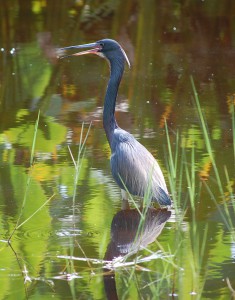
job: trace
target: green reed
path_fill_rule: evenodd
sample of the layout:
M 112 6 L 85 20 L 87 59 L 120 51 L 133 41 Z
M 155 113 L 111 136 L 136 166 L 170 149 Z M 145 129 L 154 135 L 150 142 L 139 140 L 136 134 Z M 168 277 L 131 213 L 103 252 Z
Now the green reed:
M 73 190 L 72 203 L 73 225 L 73 229 L 75 230 L 76 227 L 76 199 L 78 182 L 84 156 L 85 152 L 85 147 L 90 130 L 92 124 L 91 122 L 86 133 L 84 138 L 84 123 L 82 123 L 82 127 L 81 129 L 79 145 L 78 149 L 77 158 L 75 159 L 71 150 L 69 146 L 68 147 L 69 152 L 74 165 L 74 175 Z M 67 270 L 67 274 L 72 275 L 70 276 L 76 275 L 76 268 L 75 266 L 73 256 L 74 258 L 74 250 L 76 245 L 80 249 L 83 254 L 85 258 L 87 258 L 85 253 L 79 243 L 76 239 L 75 231 L 74 232 L 74 235 L 70 235 L 69 242 L 69 256 L 71 257 L 66 259 L 66 264 L 65 269 Z M 76 299 L 76 293 L 75 282 L 74 280 L 70 280 L 69 284 L 71 292 L 72 298 L 72 299 Z M 92 267 L 88 259 L 87 260 L 88 265 L 90 268 L 92 272 Z
M 37 134 L 39 121 L 40 116 L 40 112 L 39 110 L 38 115 L 34 129 L 34 134 L 32 144 L 30 159 L 30 165 L 28 174 L 27 179 L 26 187 L 23 200 L 21 207 L 20 213 L 15 226 L 13 230 L 8 239 L 9 244 L 11 240 L 15 232 L 21 225 L 19 225 L 20 221 L 22 217 L 23 213 L 26 203 L 28 196 L 31 179 L 31 171 L 33 167 L 33 163 L 35 147 Z
M 208 227 L 206 225 L 202 234 L 196 216 L 198 212 L 197 203 L 198 205 L 201 195 L 203 184 L 221 215 L 226 226 L 232 233 L 233 229 L 232 220 L 228 209 L 229 205 L 224 190 L 225 188 L 221 178 L 226 178 L 227 184 L 227 189 L 229 186 L 229 193 L 231 200 L 234 196 L 233 191 L 231 186 L 232 182 L 229 176 L 227 168 L 225 166 L 223 175 L 219 170 L 216 161 L 215 156 L 204 115 L 200 103 L 192 76 L 191 81 L 195 103 L 200 124 L 205 143 L 206 150 L 210 158 L 218 187 L 222 201 L 223 211 L 214 193 L 205 181 L 200 181 L 197 175 L 196 148 L 193 144 L 190 151 L 186 151 L 184 147 L 180 148 L 181 142 L 181 137 L 178 133 L 175 135 L 174 150 L 172 146 L 172 138 L 169 133 L 169 128 L 165 122 L 165 128 L 168 151 L 167 165 L 169 182 L 173 204 L 177 218 L 175 225 L 177 229 L 176 234 L 176 245 L 179 245 L 184 237 L 180 234 L 179 229 L 182 221 L 187 210 L 190 210 L 192 221 L 188 224 L 189 232 L 188 241 L 189 243 L 188 254 L 190 258 L 192 292 L 195 292 L 200 298 L 205 282 L 205 276 L 202 272 L 206 271 L 205 254 L 208 235 Z M 182 264 L 179 260 L 181 249 L 177 250 L 174 255 L 178 265 Z M 173 276 L 181 281 L 183 277 L 179 272 L 175 272 L 175 266 L 172 272 L 177 275 Z M 182 184 L 184 181 L 187 185 L 187 192 L 184 195 L 184 199 L 182 199 L 182 193 L 186 188 Z M 232 112 L 233 140 L 234 138 L 234 115 Z M 172 284 L 180 289 L 182 282 Z M 163 266 L 164 273 L 165 275 L 168 266 Z M 169 253 L 172 251 L 169 248 Z M 162 261 L 163 265 L 166 262 Z
M 77 185 L 82 164 L 83 157 L 85 153 L 84 149 L 90 130 L 92 122 L 89 126 L 87 132 L 83 140 L 84 130 L 84 123 L 82 123 L 79 146 L 78 151 L 76 162 L 69 145 L 68 147 L 74 166 L 74 178 L 73 197 L 73 217 L 75 213 L 75 204 L 77 188 Z
M 164 152 L 167 153 L 165 160 L 168 173 L 168 178 L 172 201 L 173 205 L 178 221 L 176 225 L 181 223 L 184 217 L 186 210 L 187 202 L 181 197 L 182 193 L 183 184 L 185 168 L 185 149 L 180 147 L 180 135 L 178 131 L 174 135 L 174 141 L 172 144 L 172 139 L 171 139 L 168 126 L 165 120 L 165 128 L 167 143 L 167 150 Z M 174 150 L 172 145 L 174 142 Z
M 190 78 L 194 96 L 195 101 L 199 119 L 200 121 L 201 126 L 207 151 L 208 154 L 212 163 L 212 164 L 215 174 L 218 186 L 222 197 L 224 198 L 224 193 L 222 184 L 220 176 L 215 159 L 214 153 L 211 143 L 207 126 L 205 118 L 202 111 L 200 103 L 199 98 L 194 82 L 192 75 Z
M 216 181 L 218 187 L 220 192 L 220 196 L 222 199 L 222 205 L 223 209 L 222 211 L 221 206 L 209 186 L 205 181 L 204 184 L 210 196 L 217 208 L 228 230 L 232 233 L 233 239 L 235 239 L 233 224 L 233 221 L 229 212 L 228 206 L 229 206 L 227 199 L 225 195 L 223 184 L 220 176 L 226 177 L 227 181 L 229 181 L 229 176 L 227 172 L 225 166 L 225 174 L 220 174 L 218 170 L 214 153 L 209 135 L 208 129 L 207 127 L 205 118 L 202 111 L 200 103 L 199 98 L 194 82 L 192 75 L 190 78 L 197 110 L 205 142 L 207 152 L 210 158 L 215 175 Z M 233 144 L 235 150 L 235 129 L 234 103 L 232 103 L 231 106 L 232 126 L 233 140 Z M 231 200 L 234 198 L 234 194 L 230 190 Z M 234 161 L 235 164 L 235 158 Z M 233 205 L 234 208 L 234 204 Z
M 25 190 L 24 196 L 19 215 L 15 226 L 13 230 L 8 239 L 8 243 L 10 243 L 11 240 L 16 230 L 17 230 L 27 222 L 45 206 L 55 195 L 54 193 L 48 200 L 47 200 L 31 215 L 25 220 L 20 223 L 26 204 L 28 197 L 30 187 L 31 179 L 32 178 L 31 175 L 34 165 L 34 157 L 36 141 L 38 129 L 39 122 L 40 116 L 40 111 L 39 109 L 38 115 L 34 128 L 34 133 L 32 143 L 30 158 L 30 162 L 29 171 L 27 176 L 27 180 Z
M 32 144 L 30 159 L 30 165 L 28 174 L 27 179 L 26 188 L 21 208 L 20 213 L 15 226 L 8 240 L 9 243 L 11 239 L 16 230 L 19 228 L 19 224 L 22 217 L 22 216 L 26 203 L 28 197 L 29 189 L 31 181 L 31 171 L 33 167 L 33 164 L 36 141 L 37 134 L 39 121 L 40 117 L 40 112 L 39 110 L 38 115 L 34 129 L 34 134 Z
M 23 277 L 24 281 L 25 296 L 28 300 L 28 296 L 27 283 L 32 281 L 28 275 L 28 272 L 24 261 L 18 255 L 11 244 L 11 241 L 13 236 L 17 230 L 37 214 L 54 196 L 54 194 L 46 201 L 31 215 L 28 218 L 21 222 L 22 216 L 27 202 L 31 181 L 31 176 L 34 165 L 34 157 L 37 134 L 40 116 L 40 112 L 39 110 L 36 122 L 34 128 L 34 133 L 32 143 L 30 159 L 29 171 L 28 172 L 25 190 L 23 199 L 19 215 L 14 228 L 7 241 L 11 249 L 15 256 Z

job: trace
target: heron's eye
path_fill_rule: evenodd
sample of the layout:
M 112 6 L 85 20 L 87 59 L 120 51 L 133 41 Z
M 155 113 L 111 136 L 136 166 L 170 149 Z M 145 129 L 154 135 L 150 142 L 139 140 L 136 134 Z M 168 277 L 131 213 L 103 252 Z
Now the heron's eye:
M 101 48 L 103 48 L 104 47 L 104 43 L 100 43 Z

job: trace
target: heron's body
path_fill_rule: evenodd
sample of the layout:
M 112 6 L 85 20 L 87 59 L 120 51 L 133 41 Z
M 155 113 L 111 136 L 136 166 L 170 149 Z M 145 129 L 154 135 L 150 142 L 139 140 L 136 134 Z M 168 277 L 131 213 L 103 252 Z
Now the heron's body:
M 111 168 L 112 174 L 115 180 L 122 190 L 127 189 L 130 194 L 142 197 L 144 197 L 145 193 L 151 193 L 152 199 L 162 205 L 166 205 L 166 200 L 170 199 L 166 192 L 167 190 L 164 178 L 160 168 L 157 162 L 150 152 L 131 135 L 131 134 L 120 128 L 116 128 L 114 131 L 111 147 L 112 154 L 111 157 Z
M 150 152 L 142 145 L 129 133 L 119 127 L 115 118 L 115 105 L 119 86 L 124 70 L 125 59 L 129 62 L 124 51 L 116 41 L 108 39 L 104 39 L 95 43 L 78 46 L 72 46 L 66 48 L 76 48 L 93 47 L 93 49 L 75 54 L 73 55 L 80 55 L 90 53 L 94 53 L 106 58 L 109 62 L 110 66 L 110 77 L 105 98 L 103 116 L 103 124 L 110 146 L 112 154 L 111 157 L 111 168 L 112 174 L 116 182 L 123 191 L 127 189 L 130 194 L 142 197 L 147 193 L 151 196 L 152 200 L 156 201 L 161 205 L 170 205 L 171 201 L 168 193 L 163 174 L 157 162 Z

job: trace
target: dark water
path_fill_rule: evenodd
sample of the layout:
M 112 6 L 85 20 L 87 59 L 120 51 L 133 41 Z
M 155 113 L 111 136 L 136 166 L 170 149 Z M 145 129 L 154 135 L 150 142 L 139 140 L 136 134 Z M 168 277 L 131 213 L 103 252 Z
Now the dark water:
M 71 1 L 21 1 L 2 2 L 0 12 L 0 203 L 0 299 L 105 299 L 107 295 L 112 300 L 118 295 L 120 299 L 230 299 L 235 288 L 235 240 L 234 223 L 235 138 L 234 120 L 235 68 L 234 1 Z M 102 126 L 102 105 L 109 73 L 106 61 L 94 56 L 88 56 L 58 60 L 55 54 L 55 48 L 95 41 L 105 37 L 114 38 L 123 46 L 133 67 L 126 69 L 119 92 L 116 114 L 119 125 L 130 132 L 158 158 L 174 202 L 174 208 L 168 212 L 153 208 L 142 210 L 144 222 L 133 202 L 130 210 L 122 211 L 120 191 L 112 178 L 109 165 L 110 150 Z M 87 132 L 88 136 L 78 163 L 80 167 L 77 184 L 71 152 L 76 160 Z M 194 79 L 202 108 L 198 112 L 190 77 Z M 40 111 L 32 168 L 30 162 L 35 126 Z M 172 163 L 166 135 L 165 120 L 167 125 L 172 153 Z M 7 242 L 20 216 L 18 227 L 11 239 L 11 248 Z M 141 202 L 136 198 L 137 208 Z M 203 127 L 200 112 L 203 116 Z

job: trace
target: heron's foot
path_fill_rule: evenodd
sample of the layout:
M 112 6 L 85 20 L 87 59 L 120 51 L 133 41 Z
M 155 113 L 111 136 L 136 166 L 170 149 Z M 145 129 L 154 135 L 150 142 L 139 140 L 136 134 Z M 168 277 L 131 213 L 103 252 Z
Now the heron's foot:
M 128 194 L 125 190 L 121 189 L 122 201 L 122 210 L 130 209 L 129 203 L 128 200 Z

